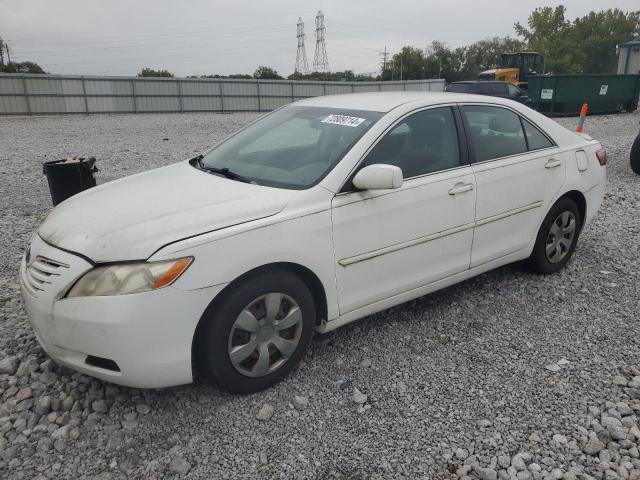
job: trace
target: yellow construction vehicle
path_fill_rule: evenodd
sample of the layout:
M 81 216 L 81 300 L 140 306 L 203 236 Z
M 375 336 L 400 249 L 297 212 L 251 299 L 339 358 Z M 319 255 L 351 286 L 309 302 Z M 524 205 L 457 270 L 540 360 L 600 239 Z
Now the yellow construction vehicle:
M 537 52 L 515 52 L 513 53 L 505 53 L 501 55 L 501 64 L 499 68 L 485 71 L 479 74 L 479 80 L 498 80 L 508 82 L 521 87 L 526 87 L 527 76 L 531 74 L 536 74 L 541 57 Z

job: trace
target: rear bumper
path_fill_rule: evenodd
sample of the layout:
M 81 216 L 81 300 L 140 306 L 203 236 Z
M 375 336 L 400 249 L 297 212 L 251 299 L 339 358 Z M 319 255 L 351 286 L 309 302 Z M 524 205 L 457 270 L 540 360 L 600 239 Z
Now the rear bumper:
M 87 262 L 45 244 L 36 238 L 31 249 L 41 255 L 70 264 L 69 274 L 56 285 L 51 285 L 34 295 L 28 283 L 27 266 L 24 257 L 21 266 L 21 286 L 26 311 L 39 341 L 44 349 L 56 362 L 100 379 L 127 386 L 143 388 L 167 387 L 192 382 L 191 350 L 193 337 L 198 321 L 211 300 L 223 289 L 223 285 L 188 291 L 167 287 L 153 292 L 107 297 L 58 298 L 78 276 L 91 267 Z M 87 364 L 88 355 L 115 362 L 116 368 L 110 363 L 95 365 L 95 361 Z

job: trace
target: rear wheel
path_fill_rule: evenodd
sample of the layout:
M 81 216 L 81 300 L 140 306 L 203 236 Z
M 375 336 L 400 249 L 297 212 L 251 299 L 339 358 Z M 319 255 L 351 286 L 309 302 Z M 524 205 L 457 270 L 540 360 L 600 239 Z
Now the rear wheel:
M 312 294 L 300 278 L 287 272 L 279 271 L 254 277 L 239 285 L 216 307 L 205 313 L 205 326 L 200 344 L 201 353 L 210 373 L 222 387 L 232 392 L 247 393 L 258 391 L 273 385 L 286 376 L 302 357 L 307 349 L 312 336 L 315 322 L 315 307 Z
M 632 146 L 630 154 L 630 162 L 632 170 L 637 174 L 640 174 L 640 133 L 636 138 Z
M 529 266 L 533 271 L 544 274 L 554 273 L 560 270 L 567 264 L 575 249 L 582 224 L 582 220 L 578 207 L 574 201 L 566 197 L 559 200 L 550 210 L 544 220 L 538 233 L 533 251 L 528 261 Z

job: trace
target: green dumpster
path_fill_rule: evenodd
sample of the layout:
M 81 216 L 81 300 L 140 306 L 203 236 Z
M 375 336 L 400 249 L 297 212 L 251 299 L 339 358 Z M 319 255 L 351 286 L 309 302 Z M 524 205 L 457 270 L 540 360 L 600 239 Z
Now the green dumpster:
M 540 112 L 551 116 L 578 115 L 582 104 L 586 102 L 589 106 L 588 114 L 605 113 L 616 113 L 622 111 L 632 112 L 637 108 L 640 89 L 640 75 L 597 75 L 537 75 L 528 77 L 528 93 L 534 103 L 534 108 Z

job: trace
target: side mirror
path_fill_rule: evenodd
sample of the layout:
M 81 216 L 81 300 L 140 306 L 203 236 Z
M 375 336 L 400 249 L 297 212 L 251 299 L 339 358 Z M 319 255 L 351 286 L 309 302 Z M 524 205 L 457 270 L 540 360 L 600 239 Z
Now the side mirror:
M 374 164 L 362 168 L 355 176 L 352 182 L 355 187 L 361 190 L 371 190 L 396 189 L 401 187 L 403 183 L 403 175 L 402 171 L 399 167 L 385 164 Z

